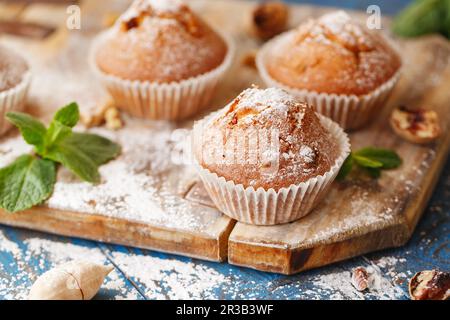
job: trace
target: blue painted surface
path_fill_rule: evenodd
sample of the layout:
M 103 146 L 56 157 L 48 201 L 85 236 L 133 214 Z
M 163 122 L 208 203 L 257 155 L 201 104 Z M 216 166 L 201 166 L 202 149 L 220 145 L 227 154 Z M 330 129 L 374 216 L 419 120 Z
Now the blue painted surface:
M 382 14 L 393 15 L 406 6 L 411 0 L 351 0 L 347 1 L 327 0 L 287 0 L 286 2 L 301 4 L 310 4 L 322 6 L 329 6 L 338 7 L 357 10 L 361 10 L 365 11 L 369 5 L 379 5 Z
M 96 299 L 112 299 L 129 298 L 142 299 L 183 297 L 182 293 L 185 289 L 189 297 L 195 298 L 242 299 L 322 299 L 335 298 L 352 299 L 356 298 L 373 299 L 392 298 L 407 299 L 407 280 L 417 271 L 434 268 L 446 270 L 450 269 L 450 160 L 448 162 L 430 202 L 409 243 L 401 248 L 386 250 L 292 276 L 285 276 L 255 271 L 222 263 L 205 262 L 195 259 L 78 239 L 55 236 L 26 230 L 0 226 L 0 253 L 0 299 L 18 299 L 25 298 L 29 288 L 39 275 L 62 261 L 82 256 L 104 263 L 113 263 L 116 267 L 97 296 Z M 363 295 L 348 286 L 350 269 L 361 265 L 372 268 L 387 283 L 379 289 L 367 292 Z M 339 5 L 349 8 L 365 9 L 368 4 L 379 4 L 386 13 L 394 13 L 409 1 L 344 1 L 320 0 L 318 1 L 295 1 L 312 3 L 320 5 Z M 155 267 L 161 266 L 162 273 L 155 272 Z

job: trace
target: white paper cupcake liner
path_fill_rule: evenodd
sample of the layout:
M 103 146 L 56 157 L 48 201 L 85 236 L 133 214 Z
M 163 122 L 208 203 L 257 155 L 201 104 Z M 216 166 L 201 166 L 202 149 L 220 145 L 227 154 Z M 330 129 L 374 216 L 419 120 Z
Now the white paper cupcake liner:
M 379 114 L 384 106 L 400 76 L 400 69 L 387 81 L 370 93 L 362 96 L 353 95 L 333 94 L 321 93 L 304 89 L 296 89 L 281 83 L 271 77 L 267 71 L 265 62 L 268 50 L 275 42 L 285 35 L 282 34 L 265 44 L 258 53 L 256 59 L 256 63 L 259 74 L 267 86 L 281 88 L 285 90 L 311 105 L 320 113 L 330 118 L 336 122 L 343 128 L 347 130 L 351 130 L 360 128 L 367 124 Z
M 97 66 L 95 59 L 95 54 L 98 44 L 105 35 L 106 32 L 99 35 L 93 44 L 90 55 L 90 62 L 91 66 L 114 99 L 118 107 L 135 116 L 143 118 L 158 120 L 179 120 L 187 118 L 197 113 L 201 110 L 207 107 L 212 98 L 217 85 L 231 66 L 235 50 L 233 42 L 229 36 L 218 32 L 227 44 L 227 53 L 221 65 L 214 69 L 208 72 L 179 82 L 161 83 L 146 81 L 128 80 L 104 73 Z
M 27 92 L 31 81 L 31 72 L 27 71 L 24 75 L 21 82 L 16 86 L 5 91 L 0 92 L 0 135 L 2 135 L 8 131 L 13 125 L 8 121 L 5 118 L 6 113 L 11 111 L 18 112 L 23 111 L 25 106 Z
M 314 177 L 302 183 L 283 188 L 277 191 L 273 189 L 266 190 L 260 187 L 256 190 L 252 187 L 245 188 L 242 184 L 236 184 L 202 167 L 194 157 L 194 164 L 209 195 L 217 208 L 225 214 L 232 218 L 244 223 L 258 225 L 272 225 L 286 223 L 296 220 L 308 214 L 326 193 L 329 187 L 337 175 L 343 163 L 350 151 L 350 145 L 349 138 L 339 125 L 328 118 L 317 114 L 322 124 L 338 142 L 341 153 L 329 171 L 322 175 Z

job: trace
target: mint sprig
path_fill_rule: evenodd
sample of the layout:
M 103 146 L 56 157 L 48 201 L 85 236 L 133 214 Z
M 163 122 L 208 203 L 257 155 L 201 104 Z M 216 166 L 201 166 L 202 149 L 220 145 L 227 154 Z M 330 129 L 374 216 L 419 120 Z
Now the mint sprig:
M 51 195 L 55 181 L 56 173 L 55 165 L 52 161 L 28 155 L 23 155 L 17 159 L 7 167 L 0 169 L 0 207 L 10 212 L 14 212 L 24 210 L 43 201 Z
M 344 162 L 337 177 L 338 180 L 342 180 L 351 172 L 354 167 L 359 167 L 372 177 L 378 179 L 381 175 L 381 170 L 394 169 L 401 165 L 402 161 L 396 152 L 388 149 L 370 147 L 366 147 L 353 152 L 351 152 Z
M 21 211 L 42 203 L 51 195 L 56 179 L 56 171 L 57 163 L 61 164 L 83 180 L 92 183 L 100 182 L 99 166 L 118 156 L 121 150 L 119 145 L 103 137 L 94 134 L 73 132 L 72 128 L 79 122 L 79 109 L 77 103 L 72 103 L 57 111 L 48 128 L 37 119 L 27 114 L 18 112 L 8 112 L 5 117 L 18 128 L 27 143 L 34 146 L 34 154 L 20 156 L 12 164 L 0 169 L 0 207 L 10 212 Z
M 393 31 L 398 35 L 406 37 L 414 37 L 431 33 L 440 33 L 450 39 L 450 1 L 446 0 L 416 0 L 403 10 L 394 20 L 392 26 Z

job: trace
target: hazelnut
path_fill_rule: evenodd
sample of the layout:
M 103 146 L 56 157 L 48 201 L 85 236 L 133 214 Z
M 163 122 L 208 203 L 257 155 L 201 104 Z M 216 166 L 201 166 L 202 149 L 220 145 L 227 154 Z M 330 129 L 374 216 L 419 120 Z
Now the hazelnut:
M 90 97 L 85 101 L 81 101 L 83 102 L 79 105 L 86 107 L 81 109 L 84 111 L 81 114 L 81 120 L 84 125 L 89 128 L 100 125 L 105 121 L 105 113 L 108 108 L 114 107 L 115 103 L 109 96 L 103 96 L 102 98 Z
M 287 5 L 280 1 L 267 1 L 260 4 L 253 10 L 251 20 L 251 26 L 254 34 L 261 39 L 266 40 L 284 31 L 287 25 L 289 13 Z
M 392 112 L 390 119 L 391 126 L 395 133 L 406 140 L 414 143 L 423 144 L 431 142 L 435 140 L 440 136 L 441 132 L 438 120 L 438 116 L 436 112 L 431 110 L 418 109 L 416 110 L 409 110 L 404 107 L 399 107 Z
M 113 130 L 117 130 L 123 127 L 123 124 L 118 109 L 114 107 L 107 108 L 104 115 L 105 119 L 106 127 L 109 129 Z
M 247 67 L 252 69 L 256 69 L 256 64 L 255 60 L 257 52 L 256 50 L 250 50 L 252 51 L 248 51 L 242 58 L 242 64 Z
M 450 296 L 450 273 L 436 270 L 426 270 L 417 273 L 412 277 L 409 283 L 409 293 L 412 300 L 447 300 Z
M 353 270 L 352 275 L 351 282 L 354 287 L 359 291 L 363 291 L 367 289 L 368 287 L 369 282 L 369 278 L 368 273 L 364 267 L 358 267 Z

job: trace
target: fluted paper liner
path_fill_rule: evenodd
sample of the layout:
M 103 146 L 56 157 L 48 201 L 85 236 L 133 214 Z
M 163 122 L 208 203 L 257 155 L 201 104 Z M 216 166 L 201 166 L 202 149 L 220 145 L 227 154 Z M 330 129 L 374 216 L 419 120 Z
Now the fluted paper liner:
M 329 132 L 332 137 L 337 139 L 340 149 L 340 154 L 329 171 L 324 174 L 312 178 L 304 182 L 287 187 L 276 191 L 272 189 L 266 190 L 260 187 L 256 190 L 252 187 L 245 188 L 242 184 L 236 184 L 202 167 L 193 156 L 194 164 L 209 195 L 218 209 L 230 217 L 244 223 L 259 225 L 272 225 L 286 223 L 296 220 L 308 214 L 326 193 L 329 187 L 337 175 L 343 163 L 350 151 L 350 145 L 348 137 L 339 125 L 326 117 L 317 114 L 322 124 Z
M 10 122 L 5 119 L 6 112 L 19 112 L 24 110 L 26 99 L 26 95 L 30 84 L 31 78 L 31 72 L 27 71 L 24 75 L 20 83 L 12 88 L 4 91 L 0 92 L 0 135 L 2 135 L 8 131 L 12 126 Z
M 293 88 L 279 82 L 271 77 L 266 68 L 265 59 L 270 46 L 287 34 L 282 34 L 268 42 L 261 48 L 256 57 L 256 63 L 259 74 L 267 86 L 281 88 L 296 96 L 301 100 L 306 102 L 314 107 L 316 111 L 330 118 L 339 124 L 342 128 L 350 130 L 360 128 L 367 124 L 379 114 L 384 106 L 400 76 L 400 70 L 395 73 L 391 78 L 376 89 L 368 94 L 359 96 L 355 95 L 333 94 L 321 93 L 304 89 Z M 397 51 L 394 46 L 391 45 L 394 50 Z M 386 39 L 389 44 L 391 42 Z
M 177 82 L 163 83 L 134 80 L 127 80 L 102 72 L 98 67 L 95 60 L 95 55 L 96 49 L 108 31 L 101 33 L 94 41 L 90 53 L 90 61 L 91 67 L 99 77 L 106 88 L 114 99 L 118 107 L 135 116 L 143 118 L 159 120 L 179 120 L 187 118 L 197 113 L 208 106 L 218 83 L 223 77 L 231 65 L 235 51 L 233 42 L 228 35 L 218 32 L 227 44 L 227 53 L 221 65 L 206 73 Z

